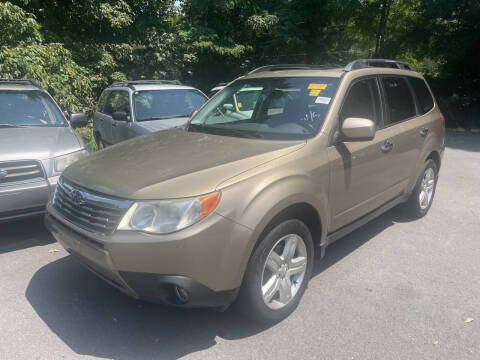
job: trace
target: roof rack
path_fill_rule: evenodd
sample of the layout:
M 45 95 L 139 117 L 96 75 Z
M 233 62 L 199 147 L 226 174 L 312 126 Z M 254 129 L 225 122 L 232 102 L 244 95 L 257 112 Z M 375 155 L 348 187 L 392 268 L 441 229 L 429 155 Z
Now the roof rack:
M 182 85 L 182 83 L 178 80 L 138 80 L 130 81 L 132 80 L 128 80 L 124 81 L 121 81 L 113 82 L 110 87 L 132 87 L 135 85 Z
M 8 79 L 0 78 L 0 84 L 3 83 L 9 84 L 26 85 L 31 85 L 38 88 L 42 88 L 41 87 L 35 80 L 31 79 Z
M 345 66 L 344 71 L 348 72 L 349 71 L 366 68 L 373 67 L 393 68 L 397 69 L 414 71 L 417 72 L 417 69 L 412 65 L 406 62 L 387 59 L 359 59 L 351 62 Z
M 269 65 L 260 67 L 255 69 L 248 73 L 252 74 L 260 72 L 272 71 L 291 70 L 310 70 L 331 69 L 334 67 L 322 65 L 297 64 L 279 64 L 275 65 Z

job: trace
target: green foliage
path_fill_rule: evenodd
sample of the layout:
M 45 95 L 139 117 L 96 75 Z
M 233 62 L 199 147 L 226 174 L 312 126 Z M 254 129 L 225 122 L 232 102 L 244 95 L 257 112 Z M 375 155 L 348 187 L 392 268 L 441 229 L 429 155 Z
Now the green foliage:
M 40 26 L 32 15 L 24 12 L 21 8 L 10 3 L 6 2 L 7 3 L 0 3 L 0 47 L 11 47 L 26 43 L 38 43 L 41 41 Z
M 98 150 L 98 149 L 94 136 L 93 126 L 90 122 L 86 127 L 76 129 L 76 130 L 82 137 L 85 143 L 89 150 L 93 152 Z
M 128 79 L 179 79 L 208 91 L 215 83 L 233 80 L 255 67 L 267 64 L 305 62 L 332 65 L 342 65 L 353 59 L 373 56 L 380 34 L 384 37 L 383 56 L 411 62 L 428 76 L 437 95 L 455 106 L 463 108 L 473 107 L 480 102 L 480 77 L 478 67 L 480 63 L 480 0 L 197 0 L 61 0 L 13 0 L 0 2 L 0 77 L 33 77 L 52 92 L 65 111 L 91 109 L 103 88 L 113 81 Z M 390 5 L 384 26 L 380 26 L 385 3 Z

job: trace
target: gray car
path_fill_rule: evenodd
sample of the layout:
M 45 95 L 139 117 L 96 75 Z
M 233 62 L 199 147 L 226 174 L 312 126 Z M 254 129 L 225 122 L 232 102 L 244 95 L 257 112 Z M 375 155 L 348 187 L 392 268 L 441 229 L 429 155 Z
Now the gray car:
M 209 99 L 201 91 L 192 87 L 181 85 L 179 81 L 157 80 L 142 80 L 138 81 L 115 82 L 101 94 L 94 117 L 95 138 L 99 149 L 141 135 L 171 128 L 178 128 L 183 129 L 188 122 L 191 114 L 202 106 Z
M 35 82 L 31 80 L 0 80 L 0 222 L 43 213 L 47 202 L 63 170 L 77 160 L 88 154 L 81 137 L 73 130 L 71 125 L 65 118 L 52 97 Z M 71 122 L 80 126 L 86 123 L 86 117 L 82 114 L 72 114 Z

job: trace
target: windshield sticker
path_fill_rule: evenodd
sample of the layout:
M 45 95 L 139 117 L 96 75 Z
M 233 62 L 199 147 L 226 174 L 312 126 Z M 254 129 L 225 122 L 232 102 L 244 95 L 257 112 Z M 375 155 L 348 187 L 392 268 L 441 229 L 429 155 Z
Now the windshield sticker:
M 242 103 L 240 102 L 238 102 L 237 105 L 239 109 L 242 108 Z
M 309 96 L 319 96 L 319 95 L 322 90 L 311 90 L 309 94 Z
M 331 97 L 320 97 L 320 96 L 316 98 L 315 103 L 318 104 L 329 104 L 331 99 Z
M 310 83 L 308 87 L 309 90 L 323 90 L 327 88 L 327 84 L 323 83 Z

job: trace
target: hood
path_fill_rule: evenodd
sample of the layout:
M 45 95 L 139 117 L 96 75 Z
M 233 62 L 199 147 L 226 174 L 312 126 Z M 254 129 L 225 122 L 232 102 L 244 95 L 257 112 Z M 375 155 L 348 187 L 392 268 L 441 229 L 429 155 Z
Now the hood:
M 64 172 L 64 176 L 83 187 L 108 195 L 129 199 L 163 199 L 196 196 L 214 191 L 218 184 L 236 175 L 296 150 L 305 145 L 305 141 L 275 141 L 239 138 L 173 130 L 168 130 L 138 137 L 105 149 L 75 163 Z
M 31 159 L 43 160 L 80 150 L 82 145 L 74 130 L 69 127 L 27 127 L 23 128 L 4 128 L 0 129 L 0 161 Z
M 136 126 L 145 130 L 149 133 L 172 128 L 184 128 L 189 121 L 189 117 L 182 117 L 180 118 L 176 118 L 156 120 L 146 121 L 139 121 L 135 123 L 135 127 Z

